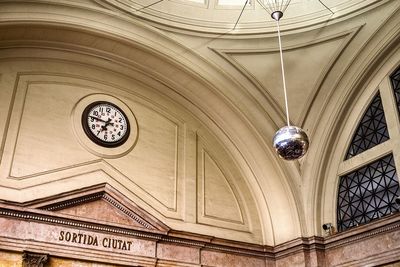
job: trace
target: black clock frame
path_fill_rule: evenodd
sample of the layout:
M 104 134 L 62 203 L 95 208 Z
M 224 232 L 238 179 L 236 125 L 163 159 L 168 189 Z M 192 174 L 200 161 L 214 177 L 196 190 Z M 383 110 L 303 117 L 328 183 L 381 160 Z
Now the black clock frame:
M 126 142 L 129 137 L 130 133 L 130 123 L 128 118 L 122 109 L 115 105 L 115 104 L 105 101 L 97 101 L 90 104 L 86 107 L 82 113 L 82 117 L 81 120 L 83 129 L 89 139 L 98 145 L 109 148 L 114 148 L 122 145 Z M 87 122 L 90 111 L 94 106 L 100 105 L 101 104 L 106 104 L 111 106 L 120 111 L 125 118 L 125 119 L 127 123 L 127 129 L 125 135 L 120 139 L 116 141 L 112 142 L 106 142 L 96 137 L 89 128 L 88 121 Z

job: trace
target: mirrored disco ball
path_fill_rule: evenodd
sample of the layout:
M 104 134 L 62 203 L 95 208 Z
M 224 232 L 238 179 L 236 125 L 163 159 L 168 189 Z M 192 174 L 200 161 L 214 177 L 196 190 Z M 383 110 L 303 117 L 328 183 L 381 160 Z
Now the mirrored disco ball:
M 305 132 L 301 128 L 294 126 L 285 126 L 278 130 L 275 135 L 273 141 L 273 145 L 278 155 L 282 158 L 286 160 L 295 160 L 300 158 L 305 155 L 308 149 L 309 145 L 309 140 Z

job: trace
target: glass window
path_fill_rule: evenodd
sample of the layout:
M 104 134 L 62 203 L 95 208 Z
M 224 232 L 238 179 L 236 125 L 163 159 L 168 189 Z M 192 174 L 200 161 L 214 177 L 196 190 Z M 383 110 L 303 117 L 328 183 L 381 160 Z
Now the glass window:
M 389 135 L 388 131 L 384 112 L 381 99 L 379 91 L 370 104 L 362 118 L 356 130 L 346 156 L 346 160 L 369 149 L 389 139 Z
M 391 154 L 365 166 L 346 175 L 340 177 L 338 200 L 338 209 L 337 213 L 338 221 L 337 225 L 338 231 L 342 231 L 357 225 L 364 224 L 372 220 L 392 213 L 396 211 L 397 207 L 395 203 L 395 199 L 400 193 L 399 185 L 394 162 L 393 155 Z
M 399 114 L 400 112 L 400 66 L 391 76 L 390 78 L 392 87 L 393 88 L 396 101 Z
M 203 0 L 189 0 L 187 1 L 201 4 L 205 4 L 205 1 Z
M 399 181 L 396 170 L 396 161 L 400 150 L 393 142 L 399 142 L 400 140 L 391 140 L 389 133 L 391 132 L 395 139 L 399 139 L 400 135 L 396 132 L 400 127 L 399 117 L 396 113 L 400 114 L 400 67 L 390 77 L 390 86 L 386 79 L 381 82 L 379 89 L 364 113 L 356 129 L 346 154 L 345 160 L 342 164 L 342 173 L 339 178 L 339 184 L 337 200 L 337 230 L 342 231 L 371 221 L 393 213 L 399 211 L 399 207 L 395 202 L 396 198 L 400 195 Z M 372 148 L 377 147 L 374 151 L 348 161 L 347 160 L 356 156 Z M 387 103 L 390 103 L 389 99 L 397 104 L 397 112 L 395 105 L 387 104 L 382 100 L 381 95 L 385 97 Z M 386 122 L 385 113 L 386 111 L 387 118 L 391 119 L 391 125 L 398 124 L 389 128 Z M 385 141 L 392 142 L 385 145 Z
M 245 4 L 246 0 L 218 0 L 218 5 L 235 6 L 243 6 Z M 252 0 L 249 0 L 247 4 L 248 5 L 250 5 Z

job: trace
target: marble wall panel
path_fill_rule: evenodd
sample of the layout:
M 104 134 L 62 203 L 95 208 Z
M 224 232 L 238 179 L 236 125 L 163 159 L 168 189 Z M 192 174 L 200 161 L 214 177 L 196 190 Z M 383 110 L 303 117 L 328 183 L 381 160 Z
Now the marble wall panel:
M 283 257 L 279 257 L 276 261 L 276 267 L 304 267 L 306 261 L 305 256 L 303 251 L 299 251 L 301 252 L 290 254 L 289 254 Z
M 180 246 L 164 243 L 158 243 L 157 246 L 157 257 L 161 259 L 168 260 L 172 260 L 178 262 L 184 262 L 188 263 L 199 264 L 200 262 L 200 249 L 198 248 L 192 247 Z
M 75 267 L 79 266 L 80 267 L 117 267 L 121 265 L 113 264 L 105 264 L 86 261 L 77 260 L 69 259 L 54 257 L 50 257 L 46 267 Z
M 375 263 L 373 262 L 380 263 L 390 261 L 390 259 L 399 260 L 400 258 L 399 254 L 400 250 L 400 231 L 395 231 L 373 236 L 368 238 L 365 238 L 336 247 L 326 250 L 326 254 L 325 257 L 327 266 L 333 266 L 343 264 L 362 266 L 362 264 Z
M 128 253 L 134 255 L 148 257 L 155 257 L 155 241 L 120 236 L 118 235 L 109 235 L 101 233 L 95 233 L 75 228 L 52 225 L 47 225 L 34 222 L 30 222 L 17 220 L 11 220 L 0 218 L 0 229 L 3 229 L 1 236 L 7 238 L 15 238 L 23 240 L 33 240 L 37 242 L 42 242 L 54 244 L 54 245 L 65 249 L 72 248 L 79 248 L 90 251 L 92 250 L 96 250 L 119 253 Z
M 204 266 L 227 267 L 265 267 L 266 265 L 265 259 L 256 257 L 250 257 L 234 254 L 230 254 L 226 253 L 207 250 L 201 250 L 201 261 Z

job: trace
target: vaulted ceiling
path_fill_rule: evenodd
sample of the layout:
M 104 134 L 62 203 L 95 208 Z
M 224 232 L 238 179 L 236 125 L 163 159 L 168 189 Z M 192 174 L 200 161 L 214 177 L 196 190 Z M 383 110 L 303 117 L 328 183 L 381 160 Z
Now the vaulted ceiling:
M 242 6 L 222 6 L 212 0 L 203 3 L 177 0 L 162 1 L 142 0 L 1 1 L 0 6 L 0 46 L 3 50 L 2 58 L 13 57 L 29 57 L 29 53 L 21 54 L 7 49 L 12 47 L 47 48 L 51 51 L 78 51 L 87 57 L 92 56 L 93 63 L 127 76 L 135 75 L 135 80 L 158 91 L 194 116 L 208 132 L 220 142 L 242 175 L 256 204 L 263 230 L 263 236 L 256 240 L 261 243 L 276 244 L 298 237 L 319 234 L 321 221 L 335 219 L 323 207 L 324 179 L 332 160 L 339 160 L 343 156 L 331 154 L 351 109 L 369 81 L 387 60 L 399 61 L 400 2 L 396 0 L 306 0 L 292 0 L 281 21 L 284 56 L 288 90 L 291 123 L 303 127 L 312 141 L 307 155 L 299 161 L 285 162 L 277 157 L 272 147 L 272 139 L 276 131 L 285 124 L 284 105 L 278 46 L 275 23 L 259 2 L 250 2 L 241 15 Z M 36 50 L 36 55 L 53 57 L 52 52 L 42 53 Z M 76 56 L 76 62 L 84 60 Z M 331 196 L 327 201 L 335 202 Z M 238 25 L 233 28 L 239 17 Z

